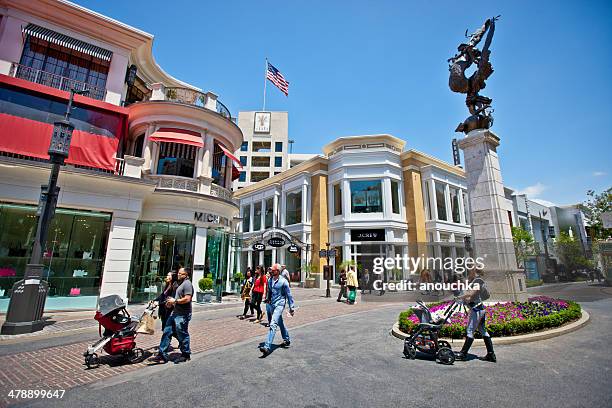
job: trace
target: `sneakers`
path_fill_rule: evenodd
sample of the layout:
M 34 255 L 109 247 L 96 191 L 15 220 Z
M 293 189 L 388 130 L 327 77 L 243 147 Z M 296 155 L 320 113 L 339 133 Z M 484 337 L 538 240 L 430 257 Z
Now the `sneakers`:
M 166 364 L 168 361 L 163 355 L 159 354 L 149 359 L 148 362 L 152 363 L 153 364 Z
M 261 352 L 263 357 L 265 357 L 269 355 L 271 350 L 263 346 L 260 347 L 259 348 L 260 353 Z
M 466 361 L 467 359 L 467 354 L 462 352 L 459 352 L 455 354 L 455 359 L 458 361 Z
M 482 361 L 486 361 L 495 363 L 496 361 L 496 357 L 495 353 L 491 352 L 488 352 L 484 357 L 478 358 Z
M 175 360 L 174 359 L 174 364 L 177 364 L 185 362 L 190 361 L 190 355 L 181 355 L 180 357 Z
M 282 347 L 286 348 L 290 347 L 291 342 L 288 340 L 284 340 L 281 346 Z

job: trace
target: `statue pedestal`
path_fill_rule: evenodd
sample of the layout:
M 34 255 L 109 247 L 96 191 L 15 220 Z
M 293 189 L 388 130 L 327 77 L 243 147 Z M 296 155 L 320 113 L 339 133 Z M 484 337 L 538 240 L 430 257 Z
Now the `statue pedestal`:
M 458 141 L 458 146 L 464 151 L 465 165 L 471 215 L 472 243 L 474 258 L 481 257 L 484 263 L 484 276 L 491 294 L 491 300 L 514 301 L 527 301 L 525 274 L 518 269 L 510 227 L 509 208 L 505 197 L 498 156 L 496 149 L 499 144 L 499 137 L 487 129 L 477 129 L 468 133 L 464 139 Z

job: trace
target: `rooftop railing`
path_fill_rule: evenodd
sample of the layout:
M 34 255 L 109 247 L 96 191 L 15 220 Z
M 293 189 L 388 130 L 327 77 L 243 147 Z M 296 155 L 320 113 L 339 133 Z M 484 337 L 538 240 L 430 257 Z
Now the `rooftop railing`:
M 78 91 L 89 90 L 88 97 L 98 100 L 105 100 L 106 93 L 106 89 L 93 86 L 88 83 L 65 77 L 52 73 L 26 66 L 17 63 L 13 63 L 10 70 L 9 75 L 14 77 L 65 91 L 70 91 L 70 89 L 74 89 Z
M 153 89 L 150 101 L 161 100 L 180 103 L 197 106 L 203 108 L 213 111 L 227 119 L 235 123 L 235 118 L 232 117 L 228 108 L 216 98 L 218 96 L 211 92 L 204 93 L 193 89 L 177 87 L 166 87 L 158 83 L 152 85 Z

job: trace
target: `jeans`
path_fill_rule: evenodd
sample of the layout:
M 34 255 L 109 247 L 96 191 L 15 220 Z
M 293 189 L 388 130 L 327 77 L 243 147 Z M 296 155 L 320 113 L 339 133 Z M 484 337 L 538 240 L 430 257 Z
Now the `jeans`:
M 480 331 L 481 335 L 484 337 L 489 337 L 488 333 L 485 326 L 485 320 L 486 314 L 484 306 L 477 306 L 470 310 L 469 318 L 466 333 L 467 337 L 474 338 L 474 334 L 476 330 Z
M 253 315 L 254 310 L 252 301 L 250 300 L 252 299 L 245 299 L 244 307 L 243 316 L 246 316 L 247 312 L 249 309 L 250 307 L 250 314 Z
M 266 311 L 269 316 L 271 316 L 269 331 L 267 339 L 265 343 L 265 348 L 270 349 L 276 333 L 278 327 L 280 329 L 283 340 L 290 341 L 289 333 L 287 329 L 284 324 L 282 315 L 285 307 L 285 305 L 281 305 L 275 306 L 271 304 L 266 304 Z
M 347 297 L 347 290 L 346 285 L 341 285 L 337 300 L 339 301 L 343 298 L 341 297 Z
M 257 320 L 261 320 L 262 316 L 263 313 L 261 309 L 261 304 L 263 296 L 263 292 L 253 292 L 251 302 L 253 304 L 254 308 L 257 312 Z
M 190 357 L 191 352 L 190 347 L 190 339 L 188 331 L 188 326 L 192 316 L 191 313 L 184 315 L 178 315 L 173 313 L 168 318 L 165 325 L 159 347 L 159 354 L 168 360 L 168 351 L 172 335 L 173 335 L 173 327 L 175 328 L 177 337 L 179 341 L 180 349 L 183 356 Z

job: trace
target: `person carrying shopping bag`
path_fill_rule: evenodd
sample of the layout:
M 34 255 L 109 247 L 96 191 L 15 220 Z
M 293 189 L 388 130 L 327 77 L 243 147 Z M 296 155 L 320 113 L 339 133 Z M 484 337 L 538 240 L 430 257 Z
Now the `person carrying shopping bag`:
M 349 266 L 347 276 L 347 286 L 349 291 L 347 304 L 354 304 L 356 297 L 356 291 L 358 287 L 358 279 L 357 274 L 353 266 Z

